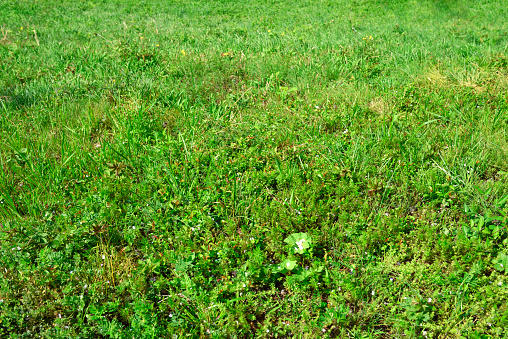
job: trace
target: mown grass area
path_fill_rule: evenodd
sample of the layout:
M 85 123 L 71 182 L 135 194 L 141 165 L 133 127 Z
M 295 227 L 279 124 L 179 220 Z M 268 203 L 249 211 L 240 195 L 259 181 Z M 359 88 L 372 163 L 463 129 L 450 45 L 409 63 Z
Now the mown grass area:
M 508 332 L 508 173 L 508 7 L 501 1 L 376 1 L 372 0 L 274 1 L 130 1 L 19 1 L 0 1 L 0 337 L 13 338 L 319 338 L 503 338 Z

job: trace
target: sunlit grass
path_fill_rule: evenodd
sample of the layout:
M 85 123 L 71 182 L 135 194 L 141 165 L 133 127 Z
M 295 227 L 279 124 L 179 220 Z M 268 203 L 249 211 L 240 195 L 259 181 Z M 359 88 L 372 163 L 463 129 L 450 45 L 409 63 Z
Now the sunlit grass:
M 224 2 L 220 1 L 143 2 L 126 0 L 77 2 L 27 1 L 0 3 L 0 202 L 0 336 L 11 337 L 189 337 L 392 337 L 396 338 L 503 337 L 506 328 L 508 282 L 502 265 L 507 253 L 508 62 L 507 9 L 501 2 L 414 1 L 389 3 L 377 1 Z

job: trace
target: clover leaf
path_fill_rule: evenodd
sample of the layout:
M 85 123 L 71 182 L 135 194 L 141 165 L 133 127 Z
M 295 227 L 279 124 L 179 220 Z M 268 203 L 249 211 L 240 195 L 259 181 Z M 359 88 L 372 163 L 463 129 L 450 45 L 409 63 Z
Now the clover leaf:
M 297 262 L 293 260 L 287 259 L 285 260 L 279 264 L 274 266 L 272 270 L 273 273 L 282 273 L 292 271 L 296 266 Z

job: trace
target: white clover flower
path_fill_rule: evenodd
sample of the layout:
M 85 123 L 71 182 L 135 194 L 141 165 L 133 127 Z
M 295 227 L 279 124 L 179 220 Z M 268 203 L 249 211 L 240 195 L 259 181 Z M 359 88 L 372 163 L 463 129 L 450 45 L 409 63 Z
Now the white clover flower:
M 297 240 L 296 245 L 299 247 L 294 249 L 296 250 L 300 250 L 300 251 L 304 250 L 304 248 L 303 244 L 306 240 L 304 239 L 302 239 L 298 241 Z

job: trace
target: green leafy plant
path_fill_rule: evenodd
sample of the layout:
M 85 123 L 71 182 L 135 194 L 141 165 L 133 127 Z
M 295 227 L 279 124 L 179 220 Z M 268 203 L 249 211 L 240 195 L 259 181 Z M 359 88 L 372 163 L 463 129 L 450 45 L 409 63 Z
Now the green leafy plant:
M 452 185 L 448 183 L 442 184 L 438 183 L 429 188 L 429 192 L 423 195 L 423 199 L 430 202 L 443 207 L 450 207 L 457 199 L 457 195 L 456 188 Z
M 470 218 L 469 225 L 464 225 L 463 228 L 464 233 L 469 237 L 473 238 L 490 238 L 496 241 L 500 239 L 506 243 L 506 239 L 507 232 L 506 228 L 507 218 L 507 211 L 505 211 L 505 206 L 508 200 L 508 194 L 498 200 L 494 205 L 495 209 L 495 213 L 490 209 L 486 209 L 483 213 L 477 208 L 472 207 L 464 203 L 464 212 Z M 485 192 L 489 193 L 490 191 Z
M 418 326 L 422 324 L 430 321 L 433 315 L 434 307 L 432 303 L 433 300 L 431 298 L 425 299 L 420 296 L 413 297 L 404 297 L 402 302 L 400 303 L 400 307 L 406 312 L 407 319 L 413 322 Z
M 291 271 L 297 267 L 297 262 L 294 260 L 286 259 L 279 264 L 274 266 L 272 271 L 275 273 L 286 273 Z
M 493 259 L 492 262 L 494 264 L 494 268 L 499 271 L 503 273 L 508 273 L 508 256 L 507 254 L 502 252 L 498 254 L 497 258 Z

